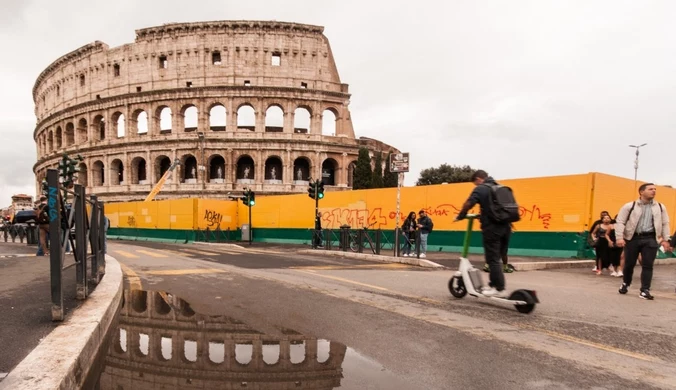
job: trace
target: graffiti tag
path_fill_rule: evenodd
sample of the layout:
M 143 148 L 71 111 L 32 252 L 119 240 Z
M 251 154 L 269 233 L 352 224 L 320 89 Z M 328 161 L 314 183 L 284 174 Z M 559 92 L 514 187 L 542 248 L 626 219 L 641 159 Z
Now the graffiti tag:
M 207 223 L 208 227 L 215 228 L 215 227 L 219 227 L 223 219 L 223 215 L 222 214 L 212 210 L 207 209 L 203 218 L 203 220 Z
M 130 227 L 136 227 L 136 221 L 134 216 L 128 216 L 127 219 L 127 225 Z

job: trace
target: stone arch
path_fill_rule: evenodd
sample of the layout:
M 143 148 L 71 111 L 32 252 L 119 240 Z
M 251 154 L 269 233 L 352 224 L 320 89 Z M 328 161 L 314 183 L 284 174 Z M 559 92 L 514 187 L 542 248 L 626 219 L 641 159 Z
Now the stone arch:
M 212 131 L 226 131 L 227 123 L 227 111 L 224 105 L 219 102 L 212 104 L 209 108 L 209 126 Z
M 172 117 L 172 112 L 171 108 L 165 105 L 160 105 L 155 111 L 154 117 L 157 128 L 157 133 L 164 134 L 170 134 L 173 128 Z
M 249 103 L 243 103 L 238 107 L 237 112 L 237 130 L 244 130 L 255 131 L 256 123 L 256 113 L 254 107 Z
M 135 124 L 135 128 L 136 134 L 147 134 L 149 130 L 148 127 L 148 114 L 142 109 L 136 109 L 132 114 L 132 119 Z
M 275 184 L 281 184 L 283 179 L 283 167 L 282 160 L 277 156 L 271 156 L 266 159 L 265 163 L 265 167 L 264 176 L 266 181 Z
M 77 183 L 85 187 L 89 186 L 88 185 L 88 176 L 87 165 L 83 162 L 81 162 L 78 167 L 79 167 L 79 172 L 77 172 Z
M 262 359 L 266 366 L 273 366 L 280 362 L 280 357 L 281 347 L 279 342 L 267 341 L 262 341 Z
M 253 183 L 255 179 L 255 165 L 254 161 L 252 157 L 248 155 L 243 155 L 238 158 L 236 166 L 236 178 L 238 182 Z
M 266 109 L 265 116 L 265 132 L 283 132 L 284 124 L 284 119 L 285 113 L 282 107 L 278 104 L 272 104 Z
M 73 123 L 69 121 L 66 125 L 65 130 L 65 136 L 64 134 L 65 141 L 64 146 L 66 147 L 71 146 L 75 144 L 75 128 Z
M 106 122 L 105 118 L 101 115 L 97 115 L 94 119 L 93 123 L 94 129 L 96 135 L 95 139 L 99 140 L 97 141 L 102 141 L 106 139 Z
M 124 137 L 126 133 L 125 118 L 121 112 L 117 111 L 111 117 L 111 121 L 113 132 L 113 138 L 120 138 Z
M 146 160 L 142 157 L 139 156 L 132 159 L 131 164 L 131 184 L 148 184 L 147 165 Z
M 104 172 L 105 167 L 102 161 L 98 160 L 93 163 L 92 168 L 92 174 L 93 186 L 103 186 L 105 183 L 105 170 Z
M 339 115 L 337 110 L 331 107 L 324 109 L 322 116 L 322 132 L 321 130 L 322 135 L 336 135 L 338 127 L 337 123 Z
M 225 180 L 225 160 L 222 156 L 218 154 L 213 154 L 208 158 L 209 176 L 209 182 L 218 183 L 223 183 Z
M 55 138 L 56 144 L 56 149 L 59 150 L 61 149 L 63 145 L 62 141 L 63 139 L 63 134 L 62 129 L 59 125 L 56 130 Z
M 311 133 L 311 110 L 307 107 L 303 106 L 299 106 L 294 112 L 294 133 Z
M 197 130 L 198 126 L 198 116 L 199 112 L 196 106 L 192 104 L 187 104 L 182 107 L 180 111 L 181 117 L 183 117 L 183 124 L 185 132 L 192 132 Z
M 181 157 L 182 177 L 182 182 L 187 183 L 196 183 L 198 176 L 197 165 L 197 161 L 195 157 L 191 154 L 187 154 Z
M 308 158 L 303 156 L 297 158 L 294 160 L 293 175 L 294 181 L 309 181 L 310 174 L 311 170 L 311 160 Z
M 337 161 L 332 158 L 326 158 L 322 164 L 321 174 L 321 178 L 322 182 L 326 185 L 332 186 L 336 185 L 336 175 L 339 167 Z
M 77 138 L 79 143 L 83 143 L 88 142 L 88 126 L 87 121 L 85 118 L 81 118 L 78 122 L 77 131 Z
M 114 159 L 111 163 L 111 168 L 110 185 L 119 185 L 124 184 L 124 166 L 123 162 L 119 159 Z
M 47 141 L 48 151 L 49 153 L 53 152 L 54 148 L 54 134 L 53 130 L 50 130 L 47 137 Z
M 347 186 L 349 187 L 353 187 L 354 181 L 354 175 L 356 168 L 356 161 L 353 161 L 349 163 L 348 167 L 348 171 Z
M 160 155 L 155 158 L 154 164 L 155 182 L 156 184 L 170 167 L 171 167 L 172 163 L 171 159 L 164 155 Z

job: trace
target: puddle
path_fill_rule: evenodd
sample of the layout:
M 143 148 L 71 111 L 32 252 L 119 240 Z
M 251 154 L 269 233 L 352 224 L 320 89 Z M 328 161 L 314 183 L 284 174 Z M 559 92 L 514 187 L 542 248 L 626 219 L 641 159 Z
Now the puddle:
M 85 388 L 125 390 L 134 389 L 182 389 L 191 388 L 236 389 L 413 389 L 417 388 L 381 365 L 342 343 L 303 335 L 290 329 L 280 328 L 274 335 L 264 333 L 239 320 L 226 316 L 213 316 L 196 313 L 187 301 L 167 293 L 156 291 L 125 291 L 123 303 L 85 383 Z

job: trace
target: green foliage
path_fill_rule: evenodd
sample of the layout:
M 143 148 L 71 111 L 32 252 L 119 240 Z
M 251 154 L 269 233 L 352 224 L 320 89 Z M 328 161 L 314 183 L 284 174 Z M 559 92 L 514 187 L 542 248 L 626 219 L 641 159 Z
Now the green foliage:
M 373 172 L 372 180 L 371 184 L 371 188 L 383 188 L 384 184 L 383 179 L 383 171 L 382 167 L 383 161 L 381 152 L 376 152 L 375 165 Z
M 420 172 L 420 176 L 416 183 L 417 186 L 447 183 L 452 183 L 471 182 L 471 176 L 475 170 L 468 165 L 462 166 L 451 166 L 447 164 L 442 164 L 437 168 L 428 168 Z
M 398 183 L 398 173 L 394 173 L 390 171 L 389 167 L 389 163 L 391 158 L 392 152 L 389 152 L 387 156 L 386 163 L 386 167 L 384 174 L 384 179 L 383 181 L 384 187 L 390 188 L 393 187 L 397 187 Z
M 370 160 L 369 153 L 368 149 L 364 147 L 360 147 L 357 161 L 353 178 L 353 189 L 366 189 L 371 188 L 372 176 L 372 172 Z

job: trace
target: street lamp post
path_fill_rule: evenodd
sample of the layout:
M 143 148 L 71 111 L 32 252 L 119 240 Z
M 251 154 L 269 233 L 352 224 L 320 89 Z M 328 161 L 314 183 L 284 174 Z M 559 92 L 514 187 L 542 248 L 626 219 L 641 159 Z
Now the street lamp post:
M 647 145 L 647 143 L 644 143 L 640 145 L 630 145 L 628 146 L 636 149 L 635 156 L 634 166 L 635 174 L 634 178 L 635 188 L 634 190 L 636 191 L 637 181 L 637 173 L 639 165 L 639 149 L 642 147 Z

